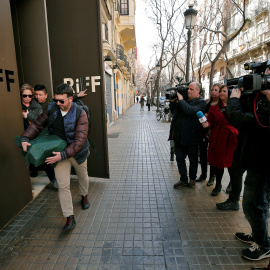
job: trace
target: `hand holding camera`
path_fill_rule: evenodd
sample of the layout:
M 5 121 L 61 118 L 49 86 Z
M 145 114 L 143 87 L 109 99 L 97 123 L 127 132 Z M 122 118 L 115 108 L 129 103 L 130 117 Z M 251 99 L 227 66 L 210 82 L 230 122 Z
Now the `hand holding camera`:
M 183 96 L 178 92 L 177 91 L 177 96 L 179 101 L 182 100 L 183 100 Z
M 231 93 L 230 98 L 240 98 L 241 94 L 241 90 L 237 88 L 233 88 Z

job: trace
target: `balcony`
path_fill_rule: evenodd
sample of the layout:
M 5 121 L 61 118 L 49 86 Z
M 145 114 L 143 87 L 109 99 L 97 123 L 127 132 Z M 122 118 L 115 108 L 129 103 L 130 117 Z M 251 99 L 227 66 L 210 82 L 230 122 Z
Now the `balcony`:
M 116 55 L 117 61 L 120 67 L 124 66 L 125 62 L 124 61 L 124 49 L 122 45 L 118 44 L 116 44 Z
M 241 21 L 237 23 L 233 25 L 232 25 L 228 28 L 227 32 L 230 37 L 234 35 L 240 28 L 243 24 L 243 21 Z M 242 29 L 242 31 L 246 30 L 249 27 L 250 27 L 251 21 L 252 20 L 247 20 L 247 21 L 244 27 L 245 29 Z M 246 26 L 247 28 L 245 28 Z
M 124 49 L 122 45 L 118 44 L 116 44 L 116 55 L 117 59 L 119 59 L 123 61 L 124 61 Z
M 254 11 L 255 14 L 254 15 L 255 21 L 259 21 L 263 18 L 266 17 L 267 13 L 267 9 L 266 8 L 261 6 L 262 7 L 259 7 L 256 9 Z
M 124 57 L 125 67 L 127 67 L 127 62 L 128 64 L 127 57 L 124 53 Z
M 249 19 L 247 20 L 246 21 L 246 22 L 242 30 L 243 32 L 247 30 L 251 25 L 251 20 Z
M 230 37 L 234 35 L 238 30 L 239 29 L 237 25 L 236 25 L 229 27 L 227 31 L 229 36 L 230 36 Z
M 238 53 L 238 51 L 239 53 L 238 48 L 234 48 L 233 51 L 233 53 L 234 55 Z
M 115 4 L 116 22 L 116 26 L 121 39 L 121 43 L 124 47 L 125 51 L 136 47 L 135 26 L 135 2 L 133 1 L 129 1 L 129 3 L 128 10 L 123 8 L 126 8 L 124 7 L 123 6 L 121 11 L 120 1 L 116 0 Z

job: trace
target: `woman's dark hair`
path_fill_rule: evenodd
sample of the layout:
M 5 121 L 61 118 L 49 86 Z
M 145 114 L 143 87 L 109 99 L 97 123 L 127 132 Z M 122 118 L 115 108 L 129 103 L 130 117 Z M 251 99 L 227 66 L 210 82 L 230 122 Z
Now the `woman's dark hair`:
M 230 98 L 231 92 L 231 88 L 230 90 L 228 86 L 224 84 L 224 86 L 223 84 L 220 88 L 220 92 L 224 87 L 227 87 L 228 91 L 228 98 Z
M 54 94 L 58 94 L 61 95 L 63 94 L 67 94 L 67 97 L 72 97 L 73 95 L 73 88 L 68 84 L 67 84 L 64 83 L 56 87 L 55 92 L 54 90 Z
M 229 89 L 227 85 L 223 84 L 224 85 L 221 85 L 220 89 L 220 93 L 222 89 L 226 87 L 228 90 L 228 99 L 229 99 L 231 92 L 231 90 Z M 222 102 L 220 99 L 218 105 L 221 106 Z

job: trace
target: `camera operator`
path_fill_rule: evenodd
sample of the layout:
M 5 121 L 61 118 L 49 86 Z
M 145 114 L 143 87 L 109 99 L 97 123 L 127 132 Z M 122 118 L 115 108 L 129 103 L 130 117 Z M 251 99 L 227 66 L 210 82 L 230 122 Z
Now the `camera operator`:
M 176 159 L 180 176 L 180 181 L 175 184 L 174 187 L 176 189 L 186 186 L 193 188 L 195 187 L 197 170 L 198 164 L 198 145 L 202 142 L 203 136 L 203 129 L 197 117 L 196 113 L 199 111 L 205 111 L 206 105 L 206 101 L 199 95 L 201 86 L 198 82 L 193 82 L 189 84 L 187 92 L 187 100 L 184 100 L 183 96 L 178 91 L 177 94 L 178 102 L 177 102 L 171 126 L 170 137 L 169 139 L 174 139 Z M 189 171 L 190 182 L 188 182 L 187 171 L 185 160 L 186 156 L 188 156 L 190 164 Z
M 242 255 L 249 260 L 260 260 L 270 257 L 270 240 L 268 232 L 268 216 L 270 193 L 270 168 L 269 164 L 270 142 L 269 138 L 270 132 L 269 124 L 270 108 L 270 90 L 255 91 L 250 95 L 254 108 L 254 112 L 244 107 L 240 101 L 241 91 L 238 89 L 233 89 L 228 104 L 227 111 L 230 117 L 231 123 L 243 133 L 244 139 L 242 148 L 240 161 L 247 170 L 243 198 L 243 210 L 252 230 L 252 234 L 247 234 L 239 232 L 234 236 L 241 241 L 254 244 L 249 248 L 242 249 Z M 266 69 L 265 74 L 270 74 L 269 69 Z

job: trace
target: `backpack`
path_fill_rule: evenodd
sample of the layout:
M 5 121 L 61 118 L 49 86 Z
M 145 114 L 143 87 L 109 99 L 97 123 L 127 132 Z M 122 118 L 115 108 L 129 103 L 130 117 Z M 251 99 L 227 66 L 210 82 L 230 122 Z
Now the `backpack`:
M 81 113 L 81 109 L 82 109 L 86 112 L 88 120 L 88 127 L 89 125 L 88 131 L 88 135 L 89 137 L 91 130 L 91 111 L 89 107 L 83 103 L 80 99 L 73 100 L 74 103 L 76 103 L 77 107 L 82 108 L 76 110 L 76 122 L 78 122 Z M 88 136 L 88 141 L 97 155 L 100 160 L 101 158 L 101 156 L 94 144 L 90 139 Z
M 83 109 L 86 113 L 87 115 L 89 128 L 88 129 L 88 135 L 90 135 L 91 129 L 91 111 L 89 107 L 83 103 L 80 99 L 77 99 L 72 101 L 77 104 L 79 108 Z M 81 110 L 76 110 L 76 122 L 78 122 L 81 112 Z

